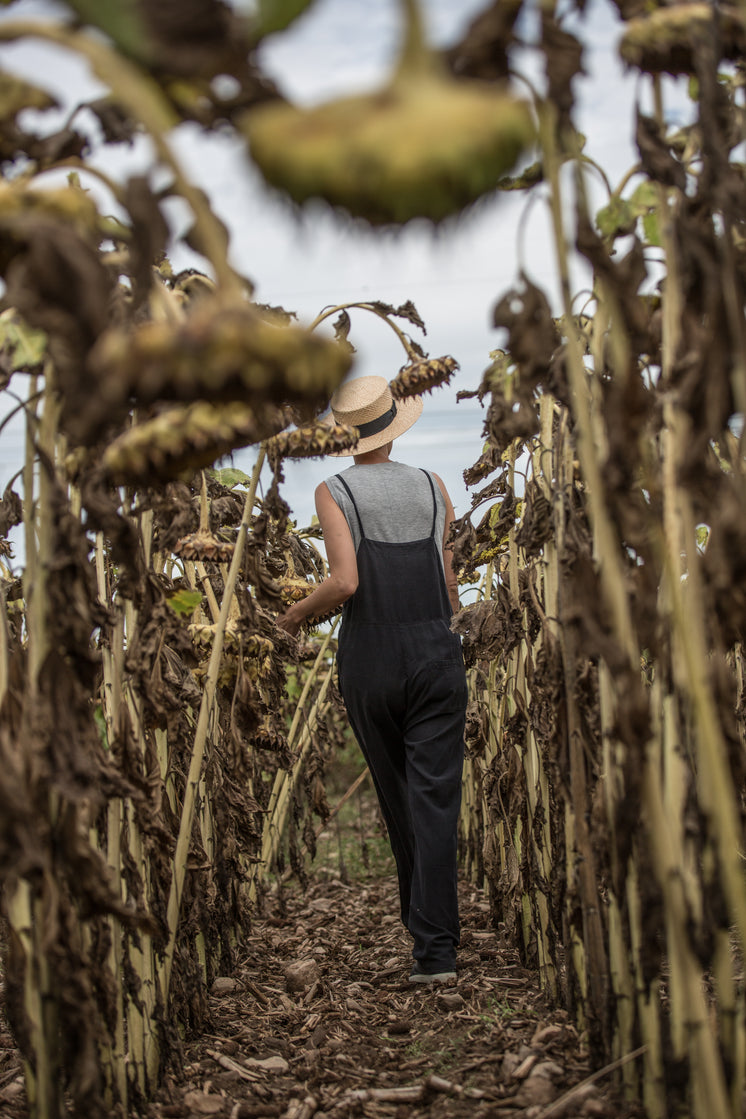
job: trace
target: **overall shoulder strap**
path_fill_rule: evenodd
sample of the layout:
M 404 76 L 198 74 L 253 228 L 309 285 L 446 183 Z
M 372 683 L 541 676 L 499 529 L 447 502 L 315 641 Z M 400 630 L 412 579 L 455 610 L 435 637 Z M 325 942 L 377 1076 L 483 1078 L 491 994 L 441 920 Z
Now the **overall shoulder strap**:
M 340 473 L 334 476 L 342 485 L 346 491 L 352 503 L 358 522 L 360 531 L 361 539 L 365 539 L 365 533 L 359 511 L 353 495 L 347 483 Z
M 430 473 L 423 468 L 420 468 L 428 480 L 433 501 L 433 518 L 430 535 L 434 537 L 437 518 L 437 503 L 434 485 Z

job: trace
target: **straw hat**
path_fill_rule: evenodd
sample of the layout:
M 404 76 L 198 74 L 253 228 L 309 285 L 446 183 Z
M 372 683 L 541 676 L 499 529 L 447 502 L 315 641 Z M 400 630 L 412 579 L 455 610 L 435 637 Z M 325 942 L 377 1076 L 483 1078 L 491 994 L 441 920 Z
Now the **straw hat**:
M 331 457 L 344 457 L 366 453 L 384 445 L 401 435 L 414 424 L 422 412 L 423 404 L 421 397 L 408 397 L 394 402 L 388 380 L 381 376 L 362 376 L 346 382 L 336 391 L 331 400 L 331 409 L 336 422 L 356 427 L 360 433 L 360 440 L 353 449 L 333 453 Z

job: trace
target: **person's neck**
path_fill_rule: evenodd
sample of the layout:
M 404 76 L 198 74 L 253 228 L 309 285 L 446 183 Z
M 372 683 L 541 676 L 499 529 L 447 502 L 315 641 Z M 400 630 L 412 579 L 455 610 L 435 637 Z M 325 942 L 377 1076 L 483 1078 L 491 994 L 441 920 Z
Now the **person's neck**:
M 353 455 L 355 465 L 366 465 L 380 463 L 390 462 L 391 444 L 359 455 Z

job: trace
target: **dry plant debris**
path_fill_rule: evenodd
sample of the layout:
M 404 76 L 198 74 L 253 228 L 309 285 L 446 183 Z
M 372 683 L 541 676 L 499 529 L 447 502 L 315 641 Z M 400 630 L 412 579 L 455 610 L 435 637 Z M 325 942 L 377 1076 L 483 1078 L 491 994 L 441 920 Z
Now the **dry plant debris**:
M 242 1119 L 276 1116 L 285 1119 L 364 1116 L 416 1119 L 421 1116 L 479 1119 L 587 1117 L 631 1117 L 637 1114 L 612 1094 L 609 1083 L 583 1084 L 589 1074 L 588 1055 L 566 1012 L 547 1007 L 534 973 L 526 970 L 492 927 L 488 904 L 479 890 L 464 882 L 461 899 L 463 934 L 457 983 L 425 989 L 408 984 L 410 942 L 397 917 L 395 879 L 388 877 L 350 883 L 318 877 L 304 895 L 294 887 L 275 890 L 265 898 L 234 975 L 216 978 L 210 992 L 210 1032 L 184 1043 L 181 1068 L 169 1070 L 162 1091 L 143 1113 L 150 1119 L 197 1119 L 202 1116 Z M 0 1017 L 0 1113 L 4 1119 L 27 1119 L 20 1058 Z

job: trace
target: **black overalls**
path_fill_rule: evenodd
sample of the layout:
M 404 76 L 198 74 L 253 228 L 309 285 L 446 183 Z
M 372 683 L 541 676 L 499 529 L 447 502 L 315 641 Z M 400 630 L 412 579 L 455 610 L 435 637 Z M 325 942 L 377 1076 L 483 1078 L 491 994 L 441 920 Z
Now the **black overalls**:
M 358 519 L 361 539 L 357 550 L 358 590 L 345 604 L 339 642 L 338 662 L 340 686 L 352 727 L 371 772 L 389 834 L 398 873 L 402 920 L 414 938 L 413 956 L 428 972 L 453 968 L 459 937 L 456 848 L 461 789 L 466 693 L 466 680 L 460 641 L 449 629 L 451 613 L 435 532 L 437 507 L 433 482 L 426 470 L 434 504 L 431 536 L 402 544 L 369 539 L 353 494 L 344 479 L 337 474 L 349 496 Z

